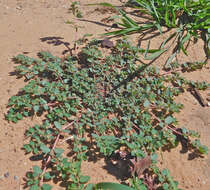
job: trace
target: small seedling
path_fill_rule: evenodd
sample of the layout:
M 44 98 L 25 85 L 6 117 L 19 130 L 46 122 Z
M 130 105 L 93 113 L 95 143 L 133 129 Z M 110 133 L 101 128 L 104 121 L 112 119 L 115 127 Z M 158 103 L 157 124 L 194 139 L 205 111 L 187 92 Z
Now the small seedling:
M 81 11 L 80 10 L 80 2 L 78 1 L 74 1 L 73 3 L 72 1 L 71 8 L 68 10 L 73 13 L 73 15 L 77 17 L 78 18 L 82 18 L 83 16 Z

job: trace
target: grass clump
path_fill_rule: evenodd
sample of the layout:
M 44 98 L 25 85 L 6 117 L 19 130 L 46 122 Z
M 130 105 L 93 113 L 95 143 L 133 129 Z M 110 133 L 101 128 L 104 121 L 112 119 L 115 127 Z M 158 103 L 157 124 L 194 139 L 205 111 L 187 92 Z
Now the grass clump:
M 185 55 L 188 55 L 187 49 L 190 44 L 194 44 L 200 39 L 202 39 L 204 43 L 204 47 L 203 48 L 206 55 L 206 59 L 209 59 L 210 53 L 210 1 L 208 0 L 144 0 L 129 0 L 124 6 L 125 8 L 129 7 L 133 8 L 134 12 L 130 15 L 136 15 L 136 20 L 130 17 L 128 12 L 118 9 L 120 16 L 120 22 L 117 22 L 119 29 L 115 30 L 116 31 L 106 33 L 105 35 L 109 36 L 128 35 L 134 33 L 140 33 L 142 38 L 147 34 L 152 32 L 157 31 L 161 34 L 166 31 L 172 31 L 169 37 L 162 41 L 159 51 L 168 50 L 172 47 L 173 49 L 172 54 L 168 58 L 165 64 L 165 68 L 171 67 L 171 63 L 173 63 L 173 59 L 182 51 Z M 110 4 L 103 3 L 99 5 L 115 7 Z M 140 25 L 138 22 L 140 17 L 145 20 Z

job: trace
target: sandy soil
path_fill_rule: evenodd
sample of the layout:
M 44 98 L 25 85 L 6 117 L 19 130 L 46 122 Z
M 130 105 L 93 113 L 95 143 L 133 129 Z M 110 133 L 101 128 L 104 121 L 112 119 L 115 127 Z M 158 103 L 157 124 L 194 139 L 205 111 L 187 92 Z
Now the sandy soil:
M 11 76 L 11 73 L 14 69 L 14 64 L 11 60 L 12 57 L 20 53 L 27 53 L 28 56 L 35 56 L 40 50 L 46 50 L 56 55 L 61 56 L 63 52 L 72 47 L 72 42 L 82 36 L 86 33 L 99 34 L 103 33 L 110 23 L 102 23 L 101 19 L 109 16 L 111 12 L 95 11 L 93 7 L 86 7 L 82 9 L 84 18 L 80 20 L 76 20 L 68 11 L 70 5 L 70 1 L 62 0 L 0 0 L 0 69 L 0 143 L 0 190 L 19 190 L 23 189 L 24 183 L 23 179 L 26 173 L 36 162 L 30 161 L 29 156 L 24 154 L 22 147 L 25 141 L 24 131 L 35 122 L 30 119 L 26 119 L 16 124 L 8 123 L 5 119 L 6 107 L 9 97 L 16 94 L 20 88 L 24 85 L 23 81 L 17 80 L 15 76 Z M 180 146 L 170 152 L 163 152 L 162 159 L 160 157 L 161 167 L 166 167 L 170 169 L 172 176 L 180 182 L 180 187 L 184 189 L 201 190 L 207 190 L 210 186 L 210 155 L 203 158 L 194 158 L 188 153 L 180 153 L 182 147 Z M 178 116 L 180 126 L 184 126 L 197 131 L 201 134 L 201 141 L 210 148 L 210 108 L 201 106 L 193 96 L 188 91 L 176 100 L 182 103 L 186 106 Z M 84 174 L 91 175 L 91 182 L 112 181 L 117 181 L 116 176 L 107 171 L 104 159 L 94 162 L 87 163 L 83 165 Z M 196 80 L 205 80 L 210 82 L 210 70 L 209 65 L 204 69 L 193 73 L 187 74 L 187 77 Z M 202 43 L 190 49 L 190 60 L 202 60 L 204 56 L 202 49 Z M 59 37 L 59 40 L 55 41 L 50 40 L 44 41 L 40 39 L 48 37 Z M 83 0 L 82 3 L 94 3 L 90 0 Z M 74 25 L 64 23 L 69 20 L 74 22 Z M 116 4 L 119 0 L 107 1 Z M 201 94 L 207 98 L 207 91 Z M 75 30 L 75 25 L 79 27 L 77 33 Z M 154 40 L 151 42 L 154 44 L 159 42 Z M 63 189 L 61 186 L 54 189 Z M 186 59 L 184 56 L 180 59 Z M 99 0 L 93 2 L 100 2 Z

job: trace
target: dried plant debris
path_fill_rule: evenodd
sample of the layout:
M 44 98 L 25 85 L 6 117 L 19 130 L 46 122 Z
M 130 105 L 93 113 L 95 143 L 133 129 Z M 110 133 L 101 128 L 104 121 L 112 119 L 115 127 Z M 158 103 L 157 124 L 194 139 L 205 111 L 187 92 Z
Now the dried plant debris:
M 114 152 L 116 153 L 112 155 L 111 159 L 111 163 L 117 167 L 118 169 L 123 170 L 121 169 L 125 170 L 125 168 L 127 168 L 126 175 L 133 175 L 131 176 L 137 175 L 139 179 L 140 178 L 144 171 L 148 168 L 149 168 L 152 163 L 152 160 L 150 156 L 146 156 L 145 158 L 136 158 L 129 153 L 130 152 L 118 150 Z
M 147 187 L 148 190 L 155 190 L 159 187 L 158 186 L 155 182 L 156 177 L 153 175 L 145 174 L 144 181 L 143 182 Z
M 132 162 L 133 166 L 131 166 L 131 171 L 132 175 L 135 175 L 135 173 L 137 174 L 138 178 L 140 178 L 144 171 L 148 168 L 149 168 L 152 163 L 152 160 L 150 156 L 146 156 L 146 157 L 142 159 L 140 158 L 134 159 L 136 158 L 129 160 Z

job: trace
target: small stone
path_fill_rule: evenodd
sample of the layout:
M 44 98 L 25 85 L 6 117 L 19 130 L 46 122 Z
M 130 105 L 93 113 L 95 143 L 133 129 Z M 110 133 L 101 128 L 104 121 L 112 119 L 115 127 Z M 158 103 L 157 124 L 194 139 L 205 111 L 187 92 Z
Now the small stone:
M 16 9 L 18 10 L 22 10 L 22 7 L 21 6 L 17 6 Z
M 114 25 L 113 23 L 111 27 L 114 28 L 118 28 L 118 26 L 115 22 Z
M 108 39 L 106 37 L 104 40 L 103 39 L 101 43 L 102 47 L 108 48 L 110 48 L 114 47 L 114 43 Z
M 14 178 L 14 180 L 18 180 L 18 176 L 15 175 Z
M 66 9 L 69 7 L 66 5 L 61 6 Z
M 5 178 L 8 178 L 9 176 L 9 172 L 6 172 L 4 175 Z

